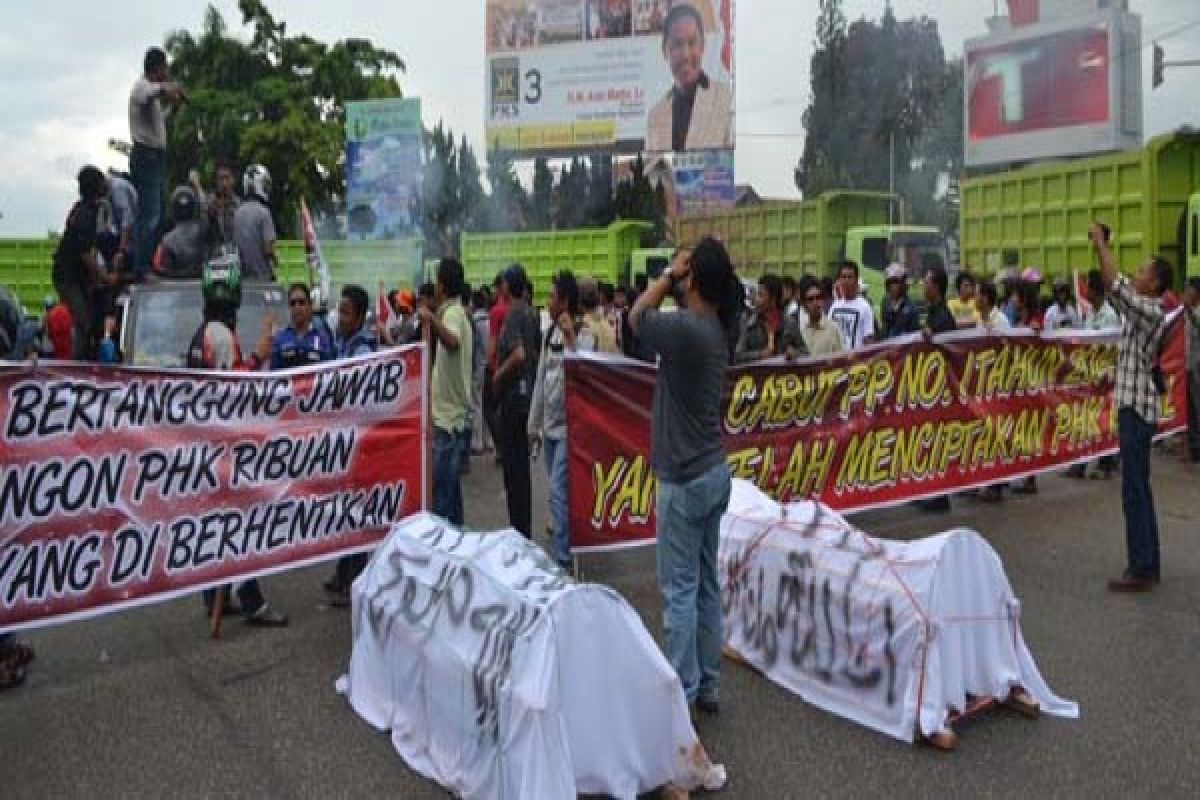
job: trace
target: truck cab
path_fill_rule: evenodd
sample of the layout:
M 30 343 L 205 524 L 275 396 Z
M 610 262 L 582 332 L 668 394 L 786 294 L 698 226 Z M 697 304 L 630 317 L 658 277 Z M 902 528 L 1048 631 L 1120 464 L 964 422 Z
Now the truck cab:
M 845 257 L 859 264 L 861 281 L 867 285 L 867 296 L 875 304 L 884 296 L 884 272 L 890 263 L 899 263 L 907 269 L 909 280 L 909 292 L 915 302 L 923 303 L 920 284 L 929 268 L 936 265 L 949 270 L 949 258 L 946 240 L 940 231 L 933 227 L 902 225 L 878 225 L 847 228 L 845 236 Z
M 186 366 L 189 346 L 203 319 L 203 304 L 200 280 L 179 280 L 132 285 L 118 300 L 120 343 L 125 365 L 177 368 Z M 249 282 L 243 285 L 236 332 L 243 348 L 252 347 L 257 342 L 268 314 L 273 314 L 277 326 L 287 325 L 289 317 L 284 288 L 274 283 Z

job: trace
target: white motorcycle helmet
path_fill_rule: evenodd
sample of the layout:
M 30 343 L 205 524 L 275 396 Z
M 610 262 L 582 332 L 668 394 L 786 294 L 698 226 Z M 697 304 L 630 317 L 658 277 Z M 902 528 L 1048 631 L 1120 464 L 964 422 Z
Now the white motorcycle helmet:
M 245 196 L 256 196 L 264 203 L 268 203 L 272 186 L 272 182 L 270 174 L 266 167 L 260 164 L 251 164 L 245 170 L 243 176 L 243 191 Z

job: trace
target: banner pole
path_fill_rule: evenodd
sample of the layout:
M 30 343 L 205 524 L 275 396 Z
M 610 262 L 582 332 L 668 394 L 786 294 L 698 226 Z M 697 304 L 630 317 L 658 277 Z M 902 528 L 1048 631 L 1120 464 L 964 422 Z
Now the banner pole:
M 430 472 L 432 460 L 432 400 L 430 388 L 431 352 L 431 326 L 424 326 L 422 337 L 423 344 L 422 361 L 422 443 L 422 510 L 430 511 L 432 507 L 432 482 Z
M 225 601 L 226 589 L 223 584 L 215 589 L 214 594 L 214 599 L 210 619 L 210 638 L 219 640 L 223 607 Z

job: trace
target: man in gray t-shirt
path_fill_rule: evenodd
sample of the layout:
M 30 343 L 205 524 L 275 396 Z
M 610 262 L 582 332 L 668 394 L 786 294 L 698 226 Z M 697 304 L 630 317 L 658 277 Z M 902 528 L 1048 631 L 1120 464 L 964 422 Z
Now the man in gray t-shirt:
M 727 339 L 716 317 L 687 311 L 667 312 L 651 309 L 643 313 L 637 331 L 639 339 L 650 351 L 661 357 L 652 410 L 652 464 L 660 480 L 684 485 L 725 460 L 720 436 L 720 403 L 728 357 Z
M 660 358 L 652 412 L 652 463 L 658 478 L 656 510 L 658 580 L 664 603 L 665 654 L 680 678 L 687 699 L 705 713 L 717 713 L 721 648 L 721 611 L 716 562 L 720 521 L 730 498 L 731 479 L 721 439 L 721 410 L 726 368 L 730 360 L 730 337 L 735 328 L 741 288 L 724 247 L 713 239 L 705 239 L 692 251 L 681 251 L 663 275 L 648 287 L 630 313 L 630 323 L 641 345 Z M 675 289 L 685 308 L 669 314 L 656 310 L 664 297 Z
M 265 167 L 258 165 L 252 165 L 246 169 L 243 179 L 245 198 L 233 215 L 233 239 L 239 253 L 243 281 L 273 281 L 275 277 L 275 251 L 276 231 L 268 204 L 271 181 Z

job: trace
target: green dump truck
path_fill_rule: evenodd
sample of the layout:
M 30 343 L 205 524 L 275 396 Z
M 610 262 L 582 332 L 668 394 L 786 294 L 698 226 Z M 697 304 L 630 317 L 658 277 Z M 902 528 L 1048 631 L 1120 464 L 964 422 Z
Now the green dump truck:
M 1200 132 L 1181 132 L 1155 137 L 1142 148 L 1104 156 L 1046 163 L 970 179 L 961 184 L 960 226 L 963 267 L 991 275 L 1006 267 L 1038 266 L 1048 276 L 1064 276 L 1091 268 L 1097 264 L 1086 234 L 1093 220 L 1106 223 L 1113 229 L 1115 254 L 1123 271 L 1131 272 L 1156 253 L 1165 257 L 1176 267 L 1177 281 L 1200 274 Z
M 415 238 L 380 241 L 322 241 L 322 252 L 330 268 L 332 287 L 335 292 L 348 283 L 359 283 L 373 296 L 381 279 L 387 288 L 408 287 L 415 289 L 423 278 L 423 240 Z M 56 296 L 51 275 L 53 254 L 58 242 L 49 238 L 34 239 L 0 239 L 0 285 L 10 288 L 18 297 L 29 314 L 41 315 L 43 298 Z M 309 282 L 303 242 L 283 239 L 275 245 L 279 261 L 278 282 L 285 286 L 292 282 Z
M 819 277 L 835 276 L 839 262 L 851 259 L 860 265 L 860 278 L 868 287 L 868 295 L 874 302 L 883 296 L 883 272 L 891 262 L 905 264 L 914 285 L 929 265 L 949 266 L 945 240 L 938 228 L 894 223 L 898 201 L 894 195 L 882 192 L 834 190 L 802 202 L 771 202 L 718 212 L 680 217 L 676 224 L 676 242 L 688 246 L 711 234 L 723 240 L 740 275 L 752 279 L 769 273 L 797 278 L 807 274 Z
M 490 284 L 496 275 L 516 261 L 522 265 L 533 283 L 535 304 L 544 304 L 553 275 L 568 268 L 578 277 L 587 276 L 614 284 L 631 283 L 641 271 L 655 275 L 670 258 L 671 250 L 641 248 L 642 238 L 653 227 L 642 221 L 619 220 L 604 228 L 555 230 L 518 233 L 462 234 L 460 249 L 468 282 L 473 285 Z

